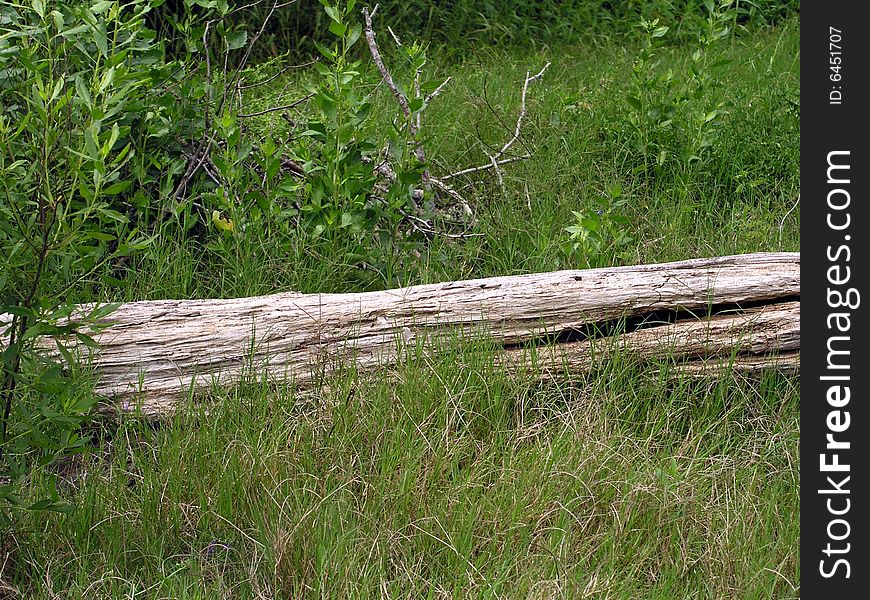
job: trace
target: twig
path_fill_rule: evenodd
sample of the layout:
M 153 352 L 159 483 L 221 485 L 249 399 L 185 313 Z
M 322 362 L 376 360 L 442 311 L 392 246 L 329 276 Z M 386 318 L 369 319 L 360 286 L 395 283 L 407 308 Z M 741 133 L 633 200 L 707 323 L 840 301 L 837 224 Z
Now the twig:
M 434 98 L 438 96 L 444 87 L 451 81 L 452 77 L 450 76 L 434 90 L 428 95 L 424 98 L 424 103 L 427 104 Z
M 483 237 L 483 233 L 466 232 L 458 233 L 438 232 L 433 225 L 424 219 L 408 213 L 400 209 L 399 212 L 410 221 L 409 223 L 413 229 L 425 235 L 435 235 L 436 233 L 450 239 L 464 239 L 470 237 Z
M 495 155 L 491 155 L 486 153 L 490 160 L 490 165 L 495 172 L 498 180 L 499 186 L 504 193 L 504 182 L 503 178 L 502 173 Z
M 378 8 L 377 4 L 370 14 L 367 7 L 363 7 L 362 12 L 365 22 L 365 36 L 374 61 L 385 82 L 395 97 L 405 117 L 410 119 L 411 113 L 407 99 L 398 88 L 384 63 L 375 40 L 375 35 L 372 26 L 372 18 Z
M 403 45 L 397 36 L 392 29 L 388 25 L 387 29 L 396 44 L 396 45 L 401 47 Z
M 447 184 L 436 178 L 430 178 L 430 182 L 456 200 L 459 204 L 464 214 L 469 217 L 473 216 L 473 212 L 464 197 Z
M 778 240 L 780 248 L 782 247 L 782 234 L 785 222 L 787 218 L 795 209 L 799 205 L 800 199 L 800 194 L 798 194 L 796 201 L 783 217 L 779 225 L 778 236 Z
M 521 131 L 522 123 L 527 111 L 526 106 L 526 98 L 529 84 L 541 78 L 551 63 L 547 62 L 544 66 L 536 75 L 532 76 L 530 71 L 528 71 L 522 88 L 520 109 L 515 126 L 513 135 L 496 154 L 485 153 L 489 159 L 489 163 L 484 165 L 463 170 L 446 176 L 441 178 L 442 180 L 451 178 L 459 175 L 486 170 L 490 168 L 494 170 L 498 179 L 499 186 L 504 190 L 504 181 L 500 165 L 528 158 L 530 156 L 528 153 L 520 157 L 514 157 L 506 159 L 501 159 L 509 148 L 519 139 Z
M 467 168 L 438 178 L 442 181 L 469 174 L 493 168 L 492 162 L 480 166 Z M 510 157 L 496 161 L 496 164 L 499 166 L 528 159 L 532 156 L 529 154 L 523 154 L 525 155 Z
M 207 87 L 209 96 L 205 106 L 204 123 L 204 135 L 199 141 L 188 163 L 184 174 L 173 192 L 173 199 L 177 201 L 186 191 L 189 183 L 196 173 L 202 166 L 210 150 L 214 138 L 209 135 L 211 128 L 211 76 L 211 67 L 210 54 L 207 47 L 207 41 L 209 29 L 213 21 L 206 21 L 203 33 L 202 42 L 205 49 L 206 75 Z
M 179 200 L 186 191 L 189 183 L 197 172 L 202 166 L 209 155 L 211 147 L 213 144 L 213 138 L 206 133 L 205 139 L 200 144 L 200 148 L 205 143 L 205 148 L 201 151 L 198 149 L 194 151 L 189 161 L 185 172 L 175 189 L 173 196 L 173 200 Z
M 526 114 L 526 97 L 529 84 L 541 78 L 551 63 L 547 62 L 541 70 L 535 76 L 530 77 L 530 71 L 527 71 L 527 75 L 522 89 L 521 100 L 521 108 L 517 119 L 513 137 L 507 141 L 500 151 L 494 157 L 495 160 L 499 160 L 520 136 L 522 121 Z
M 428 168 L 425 167 L 426 163 L 425 151 L 417 138 L 419 121 L 412 118 L 412 112 L 407 98 L 398 88 L 383 60 L 376 42 L 372 24 L 372 18 L 378 8 L 377 4 L 370 13 L 367 7 L 363 7 L 362 12 L 365 23 L 364 32 L 371 55 L 384 81 L 395 97 L 405 118 L 408 122 L 409 132 L 414 141 L 414 149 L 417 159 L 424 167 L 422 175 L 423 184 L 428 187 L 430 178 Z
M 250 89 L 268 84 L 287 72 L 291 70 L 304 68 L 312 65 L 318 62 L 320 58 L 316 58 L 305 63 L 290 65 L 282 69 L 270 77 L 263 81 L 245 85 L 240 85 L 238 89 L 243 90 Z
M 237 118 L 249 118 L 264 115 L 273 112 L 295 108 L 295 107 L 310 99 L 315 95 L 310 93 L 305 96 L 289 104 L 265 109 L 257 112 L 244 114 L 239 114 Z
M 178 201 L 186 191 L 190 182 L 206 161 L 210 159 L 210 151 L 214 142 L 214 138 L 211 134 L 211 110 L 212 100 L 210 95 L 205 107 L 204 124 L 204 132 L 196 147 L 184 173 L 173 193 L 173 199 Z M 232 89 L 237 88 L 241 73 L 255 45 L 265 30 L 268 22 L 276 10 L 291 4 L 297 0 L 290 0 L 284 3 L 275 0 L 269 12 L 264 19 L 258 31 L 248 45 L 243 56 L 235 70 L 230 82 L 226 84 L 229 49 L 225 50 L 223 63 L 224 79 L 224 90 L 214 114 L 220 114 Z M 221 19 L 207 21 L 204 28 L 202 41 L 205 49 L 206 78 L 211 90 L 211 62 L 207 44 L 209 31 L 212 24 Z M 258 4 L 263 0 L 259 0 L 234 10 L 242 10 Z

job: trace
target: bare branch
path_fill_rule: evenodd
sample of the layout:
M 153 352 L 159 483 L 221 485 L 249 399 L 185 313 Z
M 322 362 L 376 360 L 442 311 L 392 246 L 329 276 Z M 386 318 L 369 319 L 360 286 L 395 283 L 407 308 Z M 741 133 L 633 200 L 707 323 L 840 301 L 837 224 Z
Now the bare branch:
M 387 29 L 397 46 L 401 46 L 403 45 L 397 36 L 392 29 L 388 25 Z
M 486 170 L 493 168 L 492 162 L 487 164 L 475 167 L 467 168 L 438 178 L 442 181 L 469 174 Z M 523 154 L 525 155 L 510 157 L 496 161 L 498 166 L 529 159 L 532 156 L 529 154 Z
M 469 205 L 462 195 L 455 191 L 452 187 L 436 178 L 432 177 L 429 181 L 434 185 L 446 193 L 458 202 L 464 214 L 468 217 L 473 216 L 473 212 Z
M 249 118 L 259 116 L 273 112 L 295 108 L 295 107 L 310 99 L 315 95 L 310 93 L 305 96 L 289 104 L 265 109 L 257 112 L 244 114 L 239 114 L 237 118 Z
M 541 78 L 551 63 L 549 62 L 534 76 L 528 71 L 522 88 L 520 109 L 513 135 L 496 154 L 485 152 L 489 160 L 488 164 L 461 170 L 443 177 L 441 181 L 463 175 L 490 169 L 495 171 L 500 188 L 504 189 L 504 181 L 502 172 L 500 168 L 501 165 L 529 158 L 530 154 L 503 159 L 504 153 L 519 139 L 523 120 L 526 114 L 526 98 L 529 84 Z M 437 93 L 443 85 L 432 93 Z
M 377 4 L 370 14 L 366 6 L 362 10 L 365 22 L 365 36 L 374 61 L 385 82 L 395 97 L 405 117 L 410 119 L 411 113 L 408 101 L 404 94 L 398 89 L 382 58 L 376 42 L 372 24 L 372 18 L 378 8 Z
M 414 141 L 414 149 L 417 159 L 424 167 L 422 178 L 424 186 L 428 187 L 430 177 L 426 162 L 425 152 L 421 143 L 417 138 L 419 126 L 419 119 L 414 119 L 406 96 L 398 88 L 383 60 L 376 42 L 371 19 L 377 10 L 377 4 L 370 14 L 367 6 L 362 9 L 365 25 L 364 32 L 371 55 L 384 81 L 395 97 L 408 123 L 409 132 Z
M 445 86 L 451 81 L 452 77 L 449 76 L 444 82 L 439 85 L 436 89 L 426 96 L 424 100 L 425 104 L 428 104 L 433 98 L 437 97 Z
M 309 67 L 319 61 L 319 57 L 305 63 L 290 65 L 285 67 L 270 77 L 263 81 L 255 83 L 238 86 L 240 90 L 244 90 L 266 85 L 270 83 L 282 75 L 291 70 Z
M 530 77 L 530 72 L 528 72 L 522 89 L 520 111 L 516 122 L 514 134 L 505 144 L 499 152 L 494 155 L 493 159 L 496 161 L 502 157 L 505 153 L 516 141 L 520 137 L 522 122 L 526 114 L 526 97 L 529 84 L 541 78 L 551 63 L 547 62 L 541 70 L 535 75 Z

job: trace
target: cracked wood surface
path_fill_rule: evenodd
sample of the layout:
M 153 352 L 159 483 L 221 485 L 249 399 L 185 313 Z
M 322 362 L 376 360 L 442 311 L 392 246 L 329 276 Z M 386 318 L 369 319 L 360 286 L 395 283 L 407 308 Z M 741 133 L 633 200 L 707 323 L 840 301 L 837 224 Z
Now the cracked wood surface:
M 171 412 L 191 392 L 234 383 L 246 368 L 267 369 L 272 379 L 292 378 L 299 386 L 310 385 L 325 366 L 353 361 L 362 371 L 395 362 L 400 346 L 420 341 L 430 348 L 457 334 L 484 334 L 506 348 L 505 357 L 519 365 L 528 351 L 510 348 L 537 338 L 580 330 L 589 325 L 666 310 L 690 311 L 702 316 L 710 306 L 785 302 L 799 297 L 799 253 L 759 253 L 647 265 L 544 273 L 458 281 L 373 292 L 341 294 L 282 293 L 248 298 L 209 300 L 165 300 L 124 303 L 103 321 L 110 326 L 94 335 L 99 347 L 92 357 L 98 378 L 96 390 L 121 410 L 139 409 L 152 417 Z M 753 309 L 732 315 L 644 328 L 620 336 L 626 348 L 657 348 L 647 352 L 662 353 L 663 343 L 688 358 L 726 354 L 742 335 L 742 352 L 759 353 L 794 351 L 798 342 L 799 303 L 789 303 L 789 307 Z M 555 345 L 580 368 L 591 363 L 590 342 L 570 342 Z
M 671 323 L 648 326 L 616 336 L 563 343 L 536 349 L 508 349 L 501 360 L 513 370 L 527 369 L 542 379 L 557 378 L 573 372 L 582 372 L 593 368 L 595 364 L 616 354 L 630 359 L 647 360 L 667 356 L 680 361 L 676 366 L 677 371 L 698 375 L 713 374 L 722 369 L 732 368 L 736 371 L 751 372 L 772 368 L 788 372 L 799 372 L 800 328 L 800 301 L 789 301 L 756 307 L 738 312 L 728 312 L 701 319 L 684 319 Z

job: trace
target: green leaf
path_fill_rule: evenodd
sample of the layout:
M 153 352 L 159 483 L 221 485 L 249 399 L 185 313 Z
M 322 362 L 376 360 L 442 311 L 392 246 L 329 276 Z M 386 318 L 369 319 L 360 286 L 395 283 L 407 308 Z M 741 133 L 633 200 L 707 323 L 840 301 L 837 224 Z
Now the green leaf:
M 54 101 L 60 94 L 63 88 L 64 83 L 64 79 L 61 77 L 56 81 L 51 95 L 48 101 L 50 103 Z
M 43 499 L 33 503 L 27 507 L 27 510 L 32 511 L 48 511 L 66 513 L 71 512 L 75 510 L 75 506 L 65 501 L 62 501 L 50 499 Z
M 99 207 L 98 212 L 104 216 L 114 221 L 121 223 L 125 223 L 129 222 L 128 217 L 117 211 L 109 208 Z
M 335 52 L 315 40 L 313 40 L 316 48 L 322 55 L 331 61 L 335 60 L 336 56 Z
M 113 2 L 109 0 L 101 0 L 90 7 L 90 11 L 95 14 L 100 14 L 104 12 L 110 8 L 113 4 Z
M 248 34 L 246 30 L 240 30 L 226 34 L 225 40 L 228 50 L 235 50 L 244 47 L 247 42 Z
M 653 38 L 660 38 L 664 36 L 668 32 L 669 28 L 668 26 L 663 26 L 655 28 L 650 36 Z
M 227 233 L 232 233 L 234 230 L 234 225 L 232 219 L 223 217 L 220 211 L 217 210 L 213 210 L 212 215 L 212 221 L 215 226 L 220 230 Z
M 13 506 L 19 507 L 23 506 L 23 502 L 14 492 L 14 487 L 8 484 L 6 485 L 0 486 L 0 498 L 1 498 Z
M 105 304 L 99 304 L 95 306 L 91 312 L 87 316 L 88 321 L 100 321 L 113 312 L 120 306 L 120 303 L 107 303 Z
M 76 331 L 75 334 L 76 339 L 87 347 L 93 349 L 99 349 L 99 344 L 90 336 L 79 331 Z
M 76 362 L 74 357 L 72 354 L 60 340 L 56 339 L 55 341 L 57 349 L 63 358 L 66 364 L 70 369 L 74 366 Z
M 51 12 L 51 16 L 54 21 L 55 26 L 58 31 L 62 33 L 64 28 L 65 23 L 63 15 L 59 11 L 55 10 Z
M 100 274 L 99 276 L 100 280 L 112 286 L 119 287 L 128 287 L 129 283 L 125 280 L 121 280 L 106 274 Z
M 89 157 L 95 160 L 99 158 L 99 151 L 97 139 L 99 135 L 98 125 L 95 124 L 84 129 L 85 149 Z
M 102 242 L 108 242 L 117 238 L 112 234 L 99 231 L 90 231 L 85 233 L 88 238 L 95 239 Z
M 82 77 L 77 76 L 75 80 L 75 84 L 78 98 L 90 109 L 93 103 L 89 90 Z
M 114 183 L 104 189 L 103 192 L 106 195 L 117 195 L 122 193 L 128 189 L 132 184 L 132 180 L 126 180 Z
M 329 24 L 328 30 L 336 36 L 341 37 L 346 33 L 347 27 L 339 22 L 334 21 Z
M 642 109 L 642 104 L 640 99 L 635 96 L 629 95 L 625 97 L 626 102 L 632 107 L 640 112 Z
M 324 9 L 328 16 L 336 23 L 341 23 L 341 15 L 337 8 L 334 6 L 325 5 Z
M 101 20 L 93 30 L 95 44 L 101 53 L 103 57 L 108 57 L 108 43 L 106 29 L 106 23 Z
M 351 29 L 346 41 L 346 47 L 349 49 L 355 44 L 360 37 L 362 32 L 362 26 L 360 23 L 356 23 Z

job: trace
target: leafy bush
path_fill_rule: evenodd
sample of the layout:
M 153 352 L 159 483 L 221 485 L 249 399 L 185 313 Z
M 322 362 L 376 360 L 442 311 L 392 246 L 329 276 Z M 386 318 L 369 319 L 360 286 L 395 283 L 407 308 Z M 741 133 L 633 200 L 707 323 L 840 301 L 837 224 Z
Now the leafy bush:
M 704 2 L 708 13 L 698 37 L 697 46 L 692 54 L 688 73 L 675 74 L 673 70 L 662 71 L 658 54 L 669 28 L 657 19 L 651 21 L 641 19 L 639 26 L 643 33 L 641 50 L 634 63 L 629 91 L 625 98 L 629 109 L 626 122 L 629 135 L 629 144 L 636 157 L 635 172 L 647 175 L 662 173 L 665 164 L 676 163 L 670 171 L 675 172 L 682 183 L 687 184 L 706 159 L 706 154 L 715 141 L 722 119 L 726 113 L 724 101 L 709 105 L 708 89 L 717 84 L 712 70 L 723 65 L 723 61 L 714 62 L 708 59 L 708 49 L 731 33 L 729 24 L 733 19 L 733 10 L 728 3 L 716 7 L 711 0 Z
M 91 340 L 75 327 L 75 321 L 93 322 L 105 316 L 112 307 L 96 307 L 87 315 L 74 315 L 70 292 L 95 282 L 118 283 L 108 267 L 145 246 L 148 241 L 132 223 L 126 200 L 133 181 L 129 167 L 143 149 L 142 121 L 149 119 L 150 94 L 154 85 L 152 65 L 160 56 L 152 34 L 142 24 L 148 4 L 142 0 L 123 2 L 103 0 L 90 5 L 35 1 L 28 5 L 0 2 L 0 98 L 5 113 L 0 116 L 0 251 L 7 258 L 0 266 L 0 334 L 2 338 L 2 435 L 0 439 L 0 468 L 9 480 L 0 490 L 2 500 L 15 503 L 14 484 L 34 465 L 45 465 L 63 454 L 81 450 L 84 443 L 77 430 L 95 401 L 85 381 L 79 357 L 59 341 L 51 354 L 44 347 L 49 335 L 88 345 Z M 63 508 L 51 489 L 48 496 L 29 505 L 30 509 Z
M 570 234 L 570 254 L 578 255 L 586 267 L 597 267 L 609 264 L 618 256 L 620 251 L 633 241 L 628 233 L 629 221 L 622 211 L 627 202 L 627 197 L 623 195 L 621 186 L 617 184 L 609 187 L 604 195 L 580 211 L 572 211 L 576 221 L 564 229 Z

